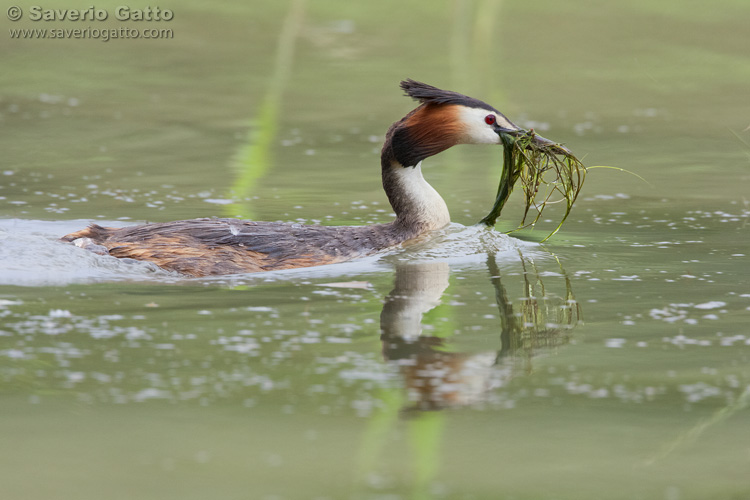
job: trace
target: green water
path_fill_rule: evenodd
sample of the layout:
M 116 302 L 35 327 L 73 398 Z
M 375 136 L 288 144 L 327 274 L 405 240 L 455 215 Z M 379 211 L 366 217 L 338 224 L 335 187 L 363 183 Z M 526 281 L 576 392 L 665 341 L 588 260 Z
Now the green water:
M 9 28 L 82 27 L 90 23 L 0 20 L 0 284 L 0 498 L 7 499 L 595 499 L 750 499 L 750 262 L 750 62 L 747 2 L 478 2 L 296 2 L 160 5 L 174 11 L 171 40 L 11 40 Z M 236 215 L 264 220 L 357 224 L 391 221 L 390 208 L 380 187 L 379 150 L 386 128 L 413 107 L 396 86 L 406 76 L 487 100 L 517 123 L 565 144 L 588 164 L 622 167 L 647 180 L 613 170 L 590 170 L 580 199 L 562 230 L 542 246 L 536 244 L 556 222 L 511 239 L 469 227 L 487 213 L 494 199 L 502 148 L 459 147 L 424 162 L 425 176 L 446 199 L 455 224 L 431 242 L 363 262 L 261 275 L 189 281 L 140 264 L 114 261 L 57 243 L 55 238 L 95 220 L 112 224 Z M 512 198 L 498 229 L 511 229 L 520 215 L 522 200 Z M 44 8 L 88 7 L 53 1 Z M 96 5 L 114 12 L 114 1 Z

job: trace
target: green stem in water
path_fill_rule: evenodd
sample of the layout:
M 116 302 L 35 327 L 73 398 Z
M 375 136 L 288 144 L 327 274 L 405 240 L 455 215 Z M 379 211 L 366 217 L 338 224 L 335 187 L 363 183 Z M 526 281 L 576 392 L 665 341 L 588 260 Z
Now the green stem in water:
M 494 227 L 495 223 L 510 195 L 518 175 L 515 163 L 514 146 L 517 138 L 504 134 L 500 136 L 503 144 L 504 154 L 503 170 L 501 176 L 495 202 L 491 210 L 480 222 L 490 227 Z

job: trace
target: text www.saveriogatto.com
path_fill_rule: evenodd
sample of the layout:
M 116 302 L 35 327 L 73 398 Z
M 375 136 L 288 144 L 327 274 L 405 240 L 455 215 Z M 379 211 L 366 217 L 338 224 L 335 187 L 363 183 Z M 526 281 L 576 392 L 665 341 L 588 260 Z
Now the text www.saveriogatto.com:
M 111 11 L 91 6 L 85 9 L 47 9 L 40 6 L 31 6 L 25 9 L 17 6 L 12 6 L 7 9 L 7 18 L 12 21 L 26 20 L 35 24 L 25 27 L 9 28 L 10 39 L 92 39 L 106 42 L 117 39 L 170 39 L 174 37 L 173 29 L 165 27 L 150 27 L 155 23 L 167 23 L 175 18 L 172 10 L 158 7 L 132 8 L 128 6 L 119 6 Z M 80 22 L 96 23 L 109 20 L 119 22 L 150 23 L 149 27 L 118 26 L 114 27 L 106 26 L 99 27 L 94 24 L 83 27 L 75 25 Z M 66 22 L 66 26 L 49 26 L 54 22 Z

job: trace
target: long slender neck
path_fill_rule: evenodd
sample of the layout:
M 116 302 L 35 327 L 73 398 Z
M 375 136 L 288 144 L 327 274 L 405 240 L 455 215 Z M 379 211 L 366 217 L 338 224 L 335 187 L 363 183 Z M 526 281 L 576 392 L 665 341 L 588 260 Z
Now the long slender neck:
M 450 221 L 450 215 L 446 204 L 440 195 L 422 176 L 421 167 L 422 160 L 449 147 L 441 144 L 430 143 L 431 139 L 427 134 L 415 134 L 404 126 L 421 108 L 417 108 L 399 122 L 394 123 L 388 131 L 381 155 L 382 179 L 384 189 L 397 218 L 394 224 L 399 227 L 416 235 L 446 226 Z
M 419 234 L 444 227 L 450 222 L 450 215 L 446 203 L 436 190 L 423 178 L 420 161 L 415 167 L 404 167 L 395 160 L 387 164 L 382 164 L 382 175 L 383 185 L 391 205 L 397 217 L 396 224 Z

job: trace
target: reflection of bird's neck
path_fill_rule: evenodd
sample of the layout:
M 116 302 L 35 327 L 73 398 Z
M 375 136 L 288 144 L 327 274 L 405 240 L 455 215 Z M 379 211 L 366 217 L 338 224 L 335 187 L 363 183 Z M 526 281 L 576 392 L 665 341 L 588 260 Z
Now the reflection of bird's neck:
M 394 288 L 386 299 L 381 315 L 381 328 L 384 341 L 413 341 L 420 335 L 422 328 L 422 316 L 429 311 L 440 304 L 440 298 L 449 285 L 449 267 L 447 263 L 441 262 L 402 265 L 397 268 Z

